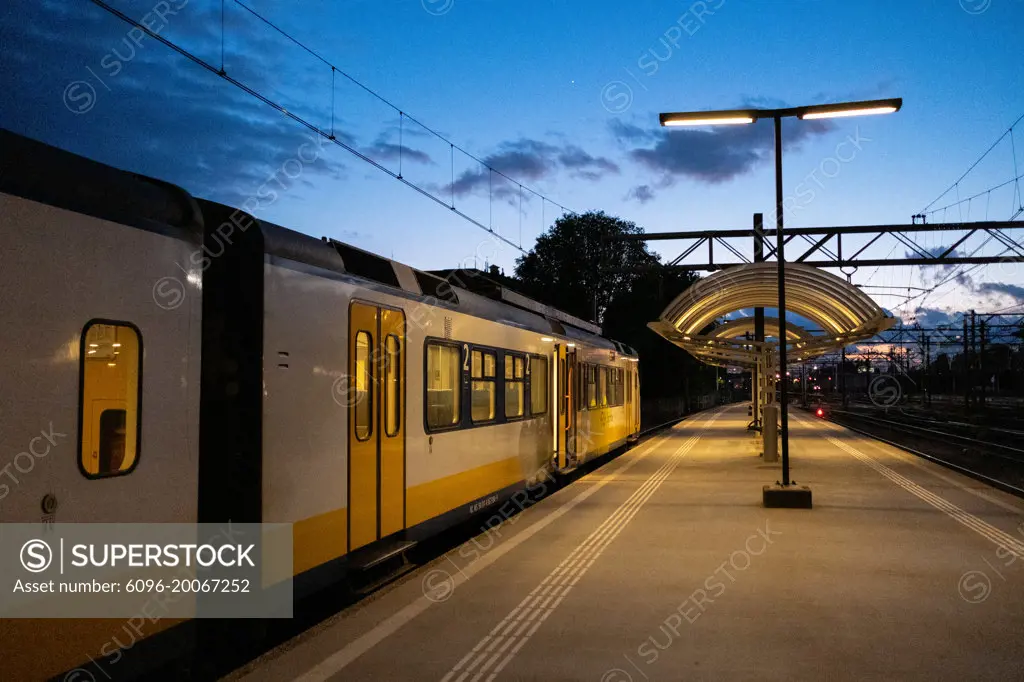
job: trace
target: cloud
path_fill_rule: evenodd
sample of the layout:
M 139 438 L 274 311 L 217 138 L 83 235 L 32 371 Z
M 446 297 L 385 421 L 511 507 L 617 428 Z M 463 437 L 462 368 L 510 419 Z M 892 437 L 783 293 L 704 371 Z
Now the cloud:
M 625 199 L 637 201 L 641 204 L 645 204 L 655 198 L 655 194 L 650 185 L 645 184 L 634 187 L 630 190 Z
M 5 94 L 5 128 L 113 166 L 172 182 L 198 196 L 237 206 L 267 185 L 279 196 L 294 196 L 298 189 L 313 186 L 317 179 L 340 179 L 343 175 L 343 152 L 330 142 L 138 31 L 133 42 L 129 25 L 89 3 L 13 0 L 0 12 L 0 33 L 5 36 L 5 54 L 18 68 L 0 70 L 0 86 Z M 330 85 L 330 73 L 287 66 L 297 52 L 283 49 L 266 29 L 236 22 L 225 44 L 225 65 L 231 75 L 277 100 L 297 115 L 329 128 L 329 117 L 316 96 Z M 220 7 L 190 3 L 157 25 L 159 33 L 214 64 L 220 65 Z M 343 122 L 336 122 L 335 134 L 339 140 L 356 145 L 356 137 Z M 126 12 L 141 20 L 151 5 Z
M 659 176 L 659 186 L 670 186 L 679 178 L 688 178 L 711 184 L 726 182 L 746 173 L 773 159 L 773 130 L 765 121 L 750 125 L 703 129 L 652 129 L 649 133 L 628 124 L 614 124 L 612 133 L 619 141 L 628 144 L 627 156 L 644 168 Z M 787 145 L 791 149 L 809 138 L 826 133 L 833 128 L 828 121 L 800 121 L 798 125 L 783 121 L 783 135 Z
M 658 176 L 657 187 L 669 187 L 680 178 L 688 178 L 711 184 L 725 182 L 748 172 L 773 158 L 774 138 L 770 121 L 760 121 L 751 125 L 668 129 L 656 126 L 639 126 L 614 118 L 609 123 L 611 135 L 626 149 L 626 157 Z M 788 147 L 793 148 L 813 137 L 827 133 L 834 129 L 833 122 L 824 120 L 798 121 L 783 119 L 783 137 Z M 752 108 L 777 108 L 787 106 L 784 102 L 761 97 L 746 97 L 744 106 Z
M 912 319 L 904 320 L 905 323 L 910 324 L 915 322 L 924 328 L 935 328 L 941 326 L 955 325 L 959 323 L 950 312 L 935 308 L 918 307 L 913 310 Z
M 414 161 L 424 164 L 435 164 L 428 154 L 420 150 L 410 147 L 382 141 L 377 141 L 376 143 L 361 150 L 365 154 L 378 161 L 394 161 L 400 159 Z
M 527 138 L 500 143 L 497 151 L 483 158 L 485 165 L 521 182 L 532 182 L 552 177 L 562 170 L 569 171 L 574 178 L 592 181 L 620 172 L 618 165 L 606 158 L 592 155 L 576 145 L 568 144 L 562 146 Z M 518 188 L 500 176 L 493 176 L 487 168 L 465 171 L 452 182 L 442 188 L 441 192 L 464 196 L 479 191 L 489 192 L 498 198 L 507 199 L 518 195 Z
M 558 160 L 564 168 L 578 170 L 582 172 L 591 173 L 598 177 L 605 173 L 619 173 L 619 166 L 605 157 L 594 157 L 576 145 L 567 145 L 558 155 Z
M 973 289 L 975 285 L 968 269 L 956 264 L 947 264 L 943 265 L 933 265 L 921 266 L 919 270 L 922 281 L 926 286 L 935 286 L 946 281 L 955 270 L 955 274 L 950 280 L 963 287 Z M 924 251 L 933 257 L 938 257 L 945 253 L 949 247 L 945 246 L 931 248 L 922 247 Z M 961 250 L 955 249 L 946 256 L 960 258 L 970 255 Z M 904 251 L 904 259 L 920 258 L 921 254 L 914 251 Z
M 1017 285 L 1007 283 L 995 282 L 985 282 L 975 287 L 975 291 L 982 295 L 997 296 L 1004 296 L 1013 299 L 1015 303 L 1024 303 L 1024 287 Z
M 609 124 L 613 137 L 620 142 L 625 143 L 655 142 L 659 137 L 658 129 L 654 128 L 643 128 L 630 123 L 627 123 L 618 118 L 612 118 Z

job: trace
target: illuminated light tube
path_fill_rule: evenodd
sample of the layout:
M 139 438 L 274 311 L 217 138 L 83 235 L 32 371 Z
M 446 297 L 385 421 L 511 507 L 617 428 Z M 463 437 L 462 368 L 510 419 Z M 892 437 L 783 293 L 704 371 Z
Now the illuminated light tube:
M 803 120 L 808 120 L 832 118 L 894 113 L 899 109 L 894 106 L 884 106 L 878 107 L 860 109 L 827 111 L 811 112 L 800 115 L 799 118 Z
M 540 338 L 542 342 L 553 342 L 554 339 L 551 337 L 544 336 Z
M 669 119 L 663 122 L 663 126 L 672 127 L 695 126 L 722 125 L 729 125 L 750 124 L 756 120 L 752 117 L 737 116 L 739 117 L 707 118 L 685 119 Z

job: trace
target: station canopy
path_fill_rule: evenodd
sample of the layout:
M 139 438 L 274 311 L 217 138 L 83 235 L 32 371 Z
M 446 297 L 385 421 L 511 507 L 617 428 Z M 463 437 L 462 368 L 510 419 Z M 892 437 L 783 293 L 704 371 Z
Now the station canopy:
M 778 318 L 765 317 L 765 341 L 763 346 L 754 342 L 754 317 L 729 319 L 723 324 L 715 324 L 723 317 L 741 311 L 756 308 L 778 308 L 778 272 L 776 262 L 765 262 L 729 268 L 699 280 L 676 298 L 649 327 L 700 360 L 713 365 L 748 367 L 755 365 L 762 349 L 774 349 L 777 353 L 780 330 Z M 818 327 L 813 332 L 793 323 L 786 324 L 787 362 L 801 362 L 856 342 L 865 340 L 893 326 L 897 321 L 858 288 L 836 276 L 814 267 L 788 262 L 785 267 L 787 313 L 795 313 Z

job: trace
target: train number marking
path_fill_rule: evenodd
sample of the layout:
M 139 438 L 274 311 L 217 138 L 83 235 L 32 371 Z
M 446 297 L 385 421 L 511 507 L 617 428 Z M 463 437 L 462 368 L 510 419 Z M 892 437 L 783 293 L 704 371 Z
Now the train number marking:
M 483 509 L 495 503 L 498 499 L 498 495 L 494 494 L 469 506 L 469 513 L 474 513 Z

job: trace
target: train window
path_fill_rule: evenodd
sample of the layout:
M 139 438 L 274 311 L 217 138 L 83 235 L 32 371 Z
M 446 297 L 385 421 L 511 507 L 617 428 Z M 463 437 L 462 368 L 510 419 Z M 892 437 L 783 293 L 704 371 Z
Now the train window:
M 547 409 L 548 381 L 548 363 L 547 358 L 536 356 L 530 357 L 530 391 L 531 415 L 535 416 L 544 414 Z
M 385 434 L 390 437 L 396 436 L 400 429 L 401 391 L 401 345 L 396 335 L 388 335 L 385 340 L 384 393 L 384 414 Z
M 632 401 L 632 373 L 627 371 L 625 374 L 625 394 L 626 402 L 631 403 Z
M 607 384 L 607 402 L 609 406 L 614 406 L 618 404 L 617 397 L 617 372 L 615 368 L 606 368 Z
M 516 418 L 524 416 L 525 358 L 505 353 L 504 358 L 504 390 L 505 414 L 506 418 Z
M 103 477 L 129 473 L 138 462 L 141 388 L 141 339 L 137 330 L 128 324 L 93 321 L 83 329 L 80 366 L 80 403 L 81 437 L 79 459 L 81 471 L 89 478 Z
M 607 387 L 608 379 L 608 372 L 606 367 L 598 367 L 597 386 L 597 401 L 599 406 L 608 406 L 608 401 Z
M 471 364 L 471 417 L 473 422 L 483 422 L 493 420 L 495 416 L 496 392 L 495 378 L 496 366 L 496 355 L 490 351 L 473 350 Z
M 459 347 L 452 345 L 427 342 L 427 366 L 425 387 L 426 391 L 426 421 L 429 429 L 449 428 L 459 423 L 460 417 L 460 391 L 461 353 Z
M 597 367 L 589 364 L 586 367 L 586 390 L 587 404 L 588 408 L 594 408 L 598 406 L 597 389 Z
M 372 391 L 373 373 L 371 349 L 373 344 L 371 335 L 365 331 L 360 331 L 356 333 L 354 375 L 355 382 L 354 425 L 355 435 L 358 440 L 363 441 L 370 439 L 372 431 L 373 407 L 373 396 Z

